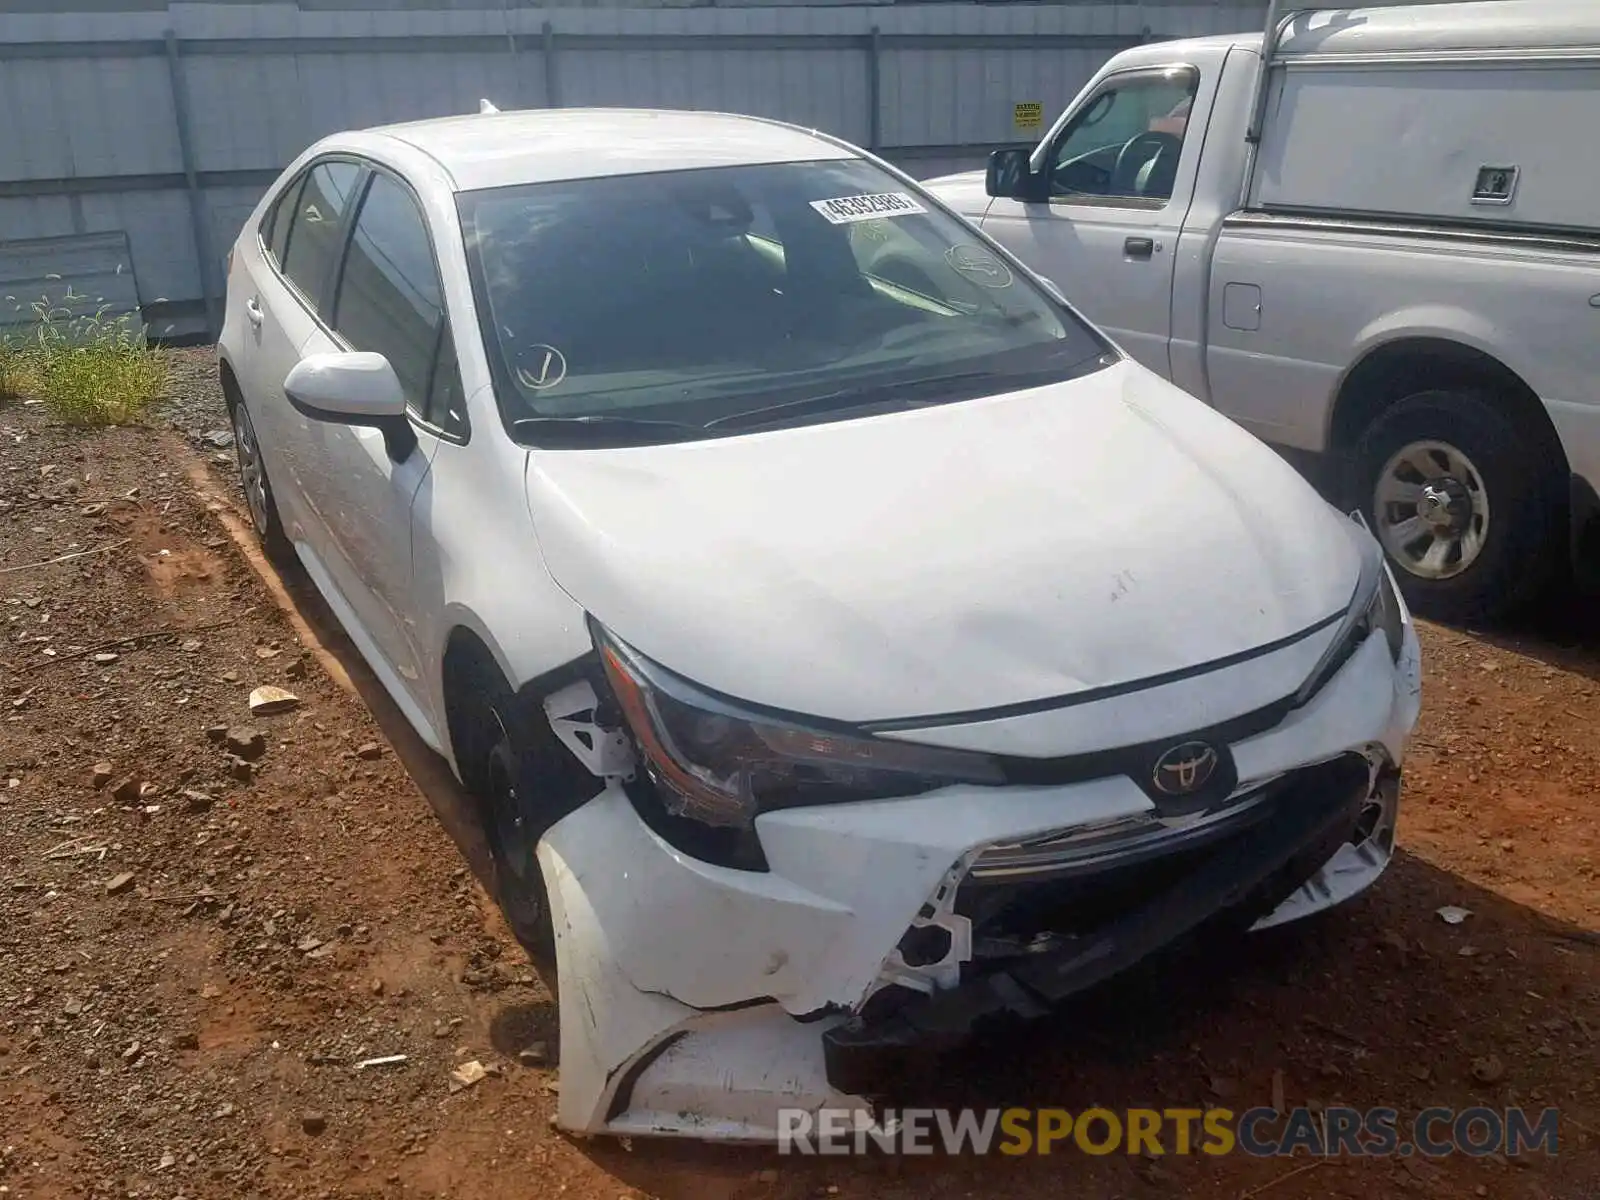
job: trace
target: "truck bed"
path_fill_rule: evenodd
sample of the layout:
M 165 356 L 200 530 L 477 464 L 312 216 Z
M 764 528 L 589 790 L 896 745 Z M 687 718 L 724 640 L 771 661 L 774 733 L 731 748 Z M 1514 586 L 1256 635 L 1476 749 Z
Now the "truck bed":
M 1267 440 L 1306 450 L 1324 451 L 1332 439 L 1332 405 L 1348 372 L 1376 349 L 1406 340 L 1436 339 L 1465 344 L 1501 361 L 1543 400 L 1568 447 L 1600 447 L 1600 243 L 1600 236 L 1534 234 L 1437 224 L 1237 211 L 1223 220 L 1213 252 L 1208 301 L 1207 385 L 1213 404 Z M 1592 483 L 1600 480 L 1600 454 L 1569 466 Z

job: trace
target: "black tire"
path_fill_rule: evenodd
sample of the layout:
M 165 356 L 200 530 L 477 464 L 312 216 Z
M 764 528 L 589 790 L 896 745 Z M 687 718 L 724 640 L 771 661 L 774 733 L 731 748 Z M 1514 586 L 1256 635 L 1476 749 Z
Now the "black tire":
M 1434 390 L 1412 394 L 1389 407 L 1367 428 L 1356 448 L 1353 461 L 1353 497 L 1384 544 L 1396 578 L 1410 606 L 1421 615 L 1449 622 L 1501 619 L 1537 600 L 1553 581 L 1561 561 L 1564 483 L 1536 436 L 1488 391 Z M 1378 490 L 1402 450 L 1429 442 L 1446 449 L 1426 452 L 1430 463 L 1447 464 L 1455 452 L 1473 471 L 1446 473 L 1446 482 L 1435 490 L 1453 494 L 1450 510 L 1439 517 L 1481 529 L 1473 557 L 1459 551 L 1442 567 L 1416 561 L 1417 547 L 1431 545 L 1431 530 L 1400 554 L 1394 548 L 1403 537 L 1399 524 L 1408 510 L 1405 504 L 1381 503 Z M 1412 467 L 1397 468 L 1411 479 L 1422 478 Z M 1469 478 L 1458 490 L 1451 482 L 1458 473 Z
M 543 967 L 555 964 L 554 934 L 549 903 L 536 851 L 538 837 L 544 832 L 535 807 L 519 788 L 531 732 L 522 727 L 513 692 L 496 667 L 479 654 L 456 669 L 450 682 L 448 703 L 450 735 L 463 783 L 477 804 L 479 821 L 493 862 L 495 898 L 515 936 L 535 963 Z
M 242 397 L 231 396 L 229 406 L 232 424 L 236 464 L 251 520 L 266 557 L 277 566 L 289 566 L 297 561 L 293 546 L 283 527 L 260 449 L 252 418 Z

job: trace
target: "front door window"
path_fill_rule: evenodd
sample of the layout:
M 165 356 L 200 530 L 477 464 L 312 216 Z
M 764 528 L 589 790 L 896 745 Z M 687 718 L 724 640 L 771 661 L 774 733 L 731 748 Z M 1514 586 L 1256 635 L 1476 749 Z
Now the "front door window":
M 465 437 L 466 421 L 458 369 L 446 314 L 440 275 L 423 214 L 409 191 L 387 173 L 376 172 L 356 219 L 332 315 L 332 325 L 354 350 L 382 353 L 395 371 L 411 411 L 422 420 L 455 436 Z
M 1171 197 L 1198 81 L 1198 72 L 1186 66 L 1147 72 L 1132 72 L 1112 77 L 1069 124 L 1052 148 L 1049 165 L 1050 196 L 1078 204 L 1162 208 Z

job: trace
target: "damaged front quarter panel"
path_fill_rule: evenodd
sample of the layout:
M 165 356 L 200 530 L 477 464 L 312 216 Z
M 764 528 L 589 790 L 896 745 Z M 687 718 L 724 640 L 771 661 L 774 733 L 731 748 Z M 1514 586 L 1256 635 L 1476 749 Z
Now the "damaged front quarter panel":
M 635 777 L 636 761 L 633 744 L 624 730 L 617 723 L 603 724 L 600 714 L 601 705 L 593 684 L 587 679 L 580 679 L 543 698 L 542 706 L 554 735 L 592 774 L 605 781 L 629 781 Z
M 756 818 L 766 869 L 748 870 L 706 861 L 678 847 L 643 817 L 653 785 L 638 766 L 632 742 L 588 680 L 568 679 L 542 702 L 555 737 L 605 786 L 546 830 L 537 848 L 554 926 L 561 1022 L 560 1126 L 578 1132 L 668 1133 L 724 1140 L 773 1140 L 780 1108 L 865 1107 L 865 1100 L 830 1083 L 824 1037 L 887 985 L 933 992 L 958 983 L 971 936 L 948 903 L 973 848 L 1005 836 L 1058 826 L 1068 810 L 1077 819 L 1108 819 L 1147 807 L 1143 795 L 1124 778 L 1013 793 L 1006 807 L 983 802 L 986 790 L 962 785 L 914 797 L 780 810 Z
M 793 989 L 824 950 L 833 926 L 849 917 L 845 909 L 763 872 L 747 872 L 700 862 L 665 841 L 639 818 L 637 793 L 652 786 L 638 773 L 634 743 L 585 676 L 560 685 L 540 703 L 555 739 L 604 787 L 597 796 L 562 815 L 544 834 L 537 848 L 555 932 L 561 1048 L 560 1126 L 578 1132 L 686 1134 L 719 1140 L 773 1141 L 779 1107 L 858 1106 L 827 1085 L 819 1033 L 837 1017 L 802 1023 L 771 996 Z
M 538 847 L 555 930 L 561 1018 L 562 1083 L 558 1122 L 570 1131 L 678 1134 L 724 1140 L 773 1140 L 780 1108 L 865 1108 L 865 1100 L 830 1083 L 823 1037 L 887 982 L 938 988 L 956 980 L 967 949 L 936 900 L 940 886 L 954 882 L 968 848 L 1001 834 L 1060 821 L 1063 796 L 1048 790 L 1016 796 L 1008 814 L 975 802 L 982 792 L 962 787 L 912 798 L 775 812 L 758 819 L 773 869 L 753 872 L 703 862 L 677 849 L 641 819 L 626 784 L 614 777 L 600 794 L 550 827 Z M 1083 811 L 1110 815 L 1144 803 L 1127 782 L 1106 781 L 1076 789 Z M 908 930 L 947 932 L 950 941 L 933 957 L 899 946 Z
M 584 1132 L 673 1133 L 734 1140 L 773 1140 L 778 1108 L 854 1104 L 828 1086 L 820 1039 L 824 1021 L 803 1023 L 771 995 L 791 991 L 826 951 L 827 944 L 849 916 L 846 910 L 771 876 L 696 863 L 669 846 L 639 820 L 620 782 L 611 782 L 599 796 L 552 827 L 538 846 L 556 937 L 561 1044 L 561 1087 L 558 1121 L 564 1128 Z

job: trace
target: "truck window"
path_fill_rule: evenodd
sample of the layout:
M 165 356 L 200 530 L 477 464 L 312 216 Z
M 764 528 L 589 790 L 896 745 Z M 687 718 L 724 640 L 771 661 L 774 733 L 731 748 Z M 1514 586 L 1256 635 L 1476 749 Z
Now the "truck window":
M 1170 199 L 1187 129 L 1189 112 L 1198 86 L 1198 71 L 1187 66 L 1129 73 L 1111 77 L 1071 121 L 1052 147 L 1049 168 L 1052 196 L 1078 203 L 1161 208 Z

